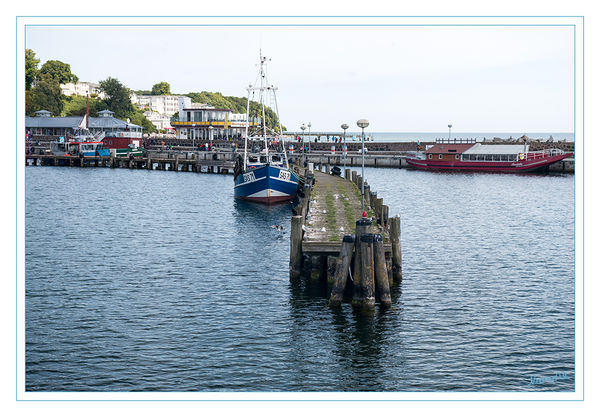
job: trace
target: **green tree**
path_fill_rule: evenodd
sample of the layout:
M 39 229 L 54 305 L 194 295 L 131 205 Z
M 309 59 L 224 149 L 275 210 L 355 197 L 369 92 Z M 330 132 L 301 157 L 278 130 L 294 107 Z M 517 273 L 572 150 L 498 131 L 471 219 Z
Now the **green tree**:
M 78 77 L 71 72 L 70 65 L 57 60 L 49 60 L 43 64 L 40 70 L 40 75 L 47 75 L 51 77 L 56 80 L 59 84 L 63 84 L 71 82 L 75 83 L 78 81 Z
M 29 91 L 33 82 L 37 77 L 39 73 L 38 65 L 40 60 L 35 58 L 35 52 L 30 49 L 26 49 L 25 60 L 25 70 L 26 86 L 26 90 Z
M 136 108 L 134 112 L 129 116 L 130 122 L 139 125 L 143 127 L 145 133 L 151 133 L 156 132 L 156 128 L 144 115 L 142 110 Z
M 44 109 L 49 111 L 55 116 L 61 115 L 63 108 L 62 92 L 58 81 L 47 74 L 40 74 L 35 86 L 26 92 L 26 114 L 32 116 L 36 111 Z
M 166 82 L 163 81 L 153 85 L 151 93 L 153 95 L 170 95 L 171 93 L 170 88 L 170 84 Z
M 86 114 L 86 109 L 87 105 L 86 101 L 86 97 L 79 96 L 75 96 L 63 97 L 64 106 L 63 113 L 66 116 L 82 116 Z M 89 112 L 91 117 L 97 117 L 97 112 L 103 110 L 107 107 L 101 104 L 100 101 L 90 96 L 89 101 Z
M 115 113 L 115 117 L 122 119 L 128 118 L 135 112 L 135 108 L 131 102 L 130 95 L 130 90 L 126 87 L 117 79 L 109 77 L 107 79 L 99 82 L 100 88 L 108 97 L 102 101 L 106 104 L 107 108 Z

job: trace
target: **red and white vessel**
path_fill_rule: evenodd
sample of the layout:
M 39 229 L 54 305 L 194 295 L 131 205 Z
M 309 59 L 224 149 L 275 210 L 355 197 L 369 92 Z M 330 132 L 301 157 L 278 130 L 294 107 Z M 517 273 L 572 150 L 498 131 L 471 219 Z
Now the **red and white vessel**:
M 419 169 L 430 170 L 457 171 L 517 172 L 529 172 L 543 170 L 552 164 L 574 155 L 572 152 L 565 152 L 559 149 L 549 149 L 541 151 L 529 151 L 529 144 L 515 144 L 511 145 L 499 144 L 488 144 L 472 141 L 460 141 L 442 140 L 425 150 L 408 156 L 406 160 L 409 166 Z

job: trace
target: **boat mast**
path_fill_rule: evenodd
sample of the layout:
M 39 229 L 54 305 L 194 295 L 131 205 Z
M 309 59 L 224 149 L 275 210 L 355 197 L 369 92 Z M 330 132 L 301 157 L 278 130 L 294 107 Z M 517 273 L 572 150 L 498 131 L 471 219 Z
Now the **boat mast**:
M 86 97 L 86 129 L 89 133 L 89 94 L 87 94 Z
M 252 86 L 253 85 L 249 85 L 248 91 L 247 106 L 246 119 L 245 132 L 245 136 L 244 157 L 244 171 L 246 170 L 247 164 L 247 150 L 248 138 L 248 134 L 250 119 L 249 109 L 250 107 L 250 97 Z
M 264 94 L 265 86 L 264 88 L 265 74 L 264 69 L 266 58 L 262 56 L 262 52 L 261 49 L 259 53 L 260 55 L 260 95 L 262 111 L 263 136 L 265 144 L 265 150 L 267 161 L 268 163 L 268 142 L 266 134 L 266 124 L 265 113 Z

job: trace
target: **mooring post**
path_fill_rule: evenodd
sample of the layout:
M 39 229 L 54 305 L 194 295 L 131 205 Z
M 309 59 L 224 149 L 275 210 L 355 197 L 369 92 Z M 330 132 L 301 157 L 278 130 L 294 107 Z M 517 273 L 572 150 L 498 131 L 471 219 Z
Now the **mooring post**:
M 402 256 L 400 236 L 401 232 L 401 227 L 400 216 L 398 215 L 391 218 L 390 221 L 390 238 L 392 245 L 392 270 L 393 278 L 395 282 L 399 282 L 402 278 Z
M 329 162 L 327 162 L 326 167 L 326 174 L 331 174 L 331 167 Z
M 347 168 L 345 170 L 345 179 L 348 181 L 352 180 L 351 179 L 351 169 Z
M 355 184 L 357 184 L 357 178 L 356 180 L 357 175 L 356 171 L 352 171 L 351 174 L 351 181 Z
M 375 191 L 371 192 L 370 193 L 370 202 L 371 207 L 375 212 L 376 210 L 376 208 L 377 192 Z
M 289 263 L 290 280 L 300 277 L 302 266 L 303 255 L 302 254 L 302 242 L 303 232 L 302 227 L 304 220 L 302 216 L 293 216 L 291 220 L 290 245 L 290 265 Z
M 352 305 L 358 307 L 362 305 L 363 301 L 363 297 L 361 285 L 362 274 L 361 269 L 362 269 L 361 256 L 361 247 L 362 245 L 360 236 L 367 233 L 373 222 L 369 219 L 364 217 L 356 221 L 355 244 L 353 267 L 353 296 Z
M 329 307 L 336 307 L 341 304 L 349 270 L 350 264 L 352 257 L 352 253 L 355 243 L 355 239 L 354 235 L 344 235 L 342 245 L 340 252 L 340 258 L 338 263 L 337 263 L 332 290 L 329 303 Z
M 178 171 L 179 167 L 179 155 L 178 153 L 175 157 L 174 167 L 174 171 Z
M 114 168 L 115 166 L 115 158 L 116 157 L 112 156 L 110 158 L 110 168 Z
M 364 190 L 364 194 L 365 202 L 364 200 L 365 207 L 369 207 L 370 205 L 370 185 L 367 184 L 367 182 L 365 182 Z
M 375 264 L 375 274 L 376 288 L 379 295 L 381 306 L 386 308 L 391 306 L 391 299 L 388 275 L 386 265 L 385 253 L 383 243 L 383 239 L 381 234 L 374 234 L 374 250 L 375 254 L 374 258 Z
M 85 160 L 83 156 L 81 156 L 80 159 L 80 167 L 84 167 L 85 165 Z
M 361 290 L 363 298 L 362 301 L 362 308 L 373 308 L 375 304 L 374 272 L 373 251 L 374 234 L 366 233 L 360 236 L 361 244 Z
M 382 208 L 382 217 L 383 217 L 382 221 L 382 225 L 386 227 L 390 226 L 389 225 L 389 206 L 385 205 L 383 205 Z
M 147 164 L 146 168 L 149 170 L 152 170 L 152 166 L 153 164 L 152 160 L 150 156 L 148 156 L 147 160 Z

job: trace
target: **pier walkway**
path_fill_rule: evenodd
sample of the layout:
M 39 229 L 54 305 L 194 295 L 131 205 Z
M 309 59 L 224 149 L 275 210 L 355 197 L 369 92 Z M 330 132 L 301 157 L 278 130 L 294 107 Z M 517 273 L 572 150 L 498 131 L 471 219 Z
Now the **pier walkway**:
M 309 275 L 311 280 L 319 280 L 331 285 L 330 306 L 337 307 L 346 299 L 351 298 L 353 306 L 370 309 L 379 301 L 384 308 L 390 305 L 390 286 L 402 278 L 400 235 L 400 216 L 389 218 L 389 209 L 365 181 L 364 186 L 364 214 L 361 205 L 361 191 L 363 180 L 356 172 L 346 168 L 344 177 L 330 174 L 330 164 L 316 165 L 311 164 L 304 171 L 304 184 L 300 192 L 301 197 L 291 221 L 290 246 L 290 280 Z M 299 172 L 302 168 L 295 166 L 294 171 Z

